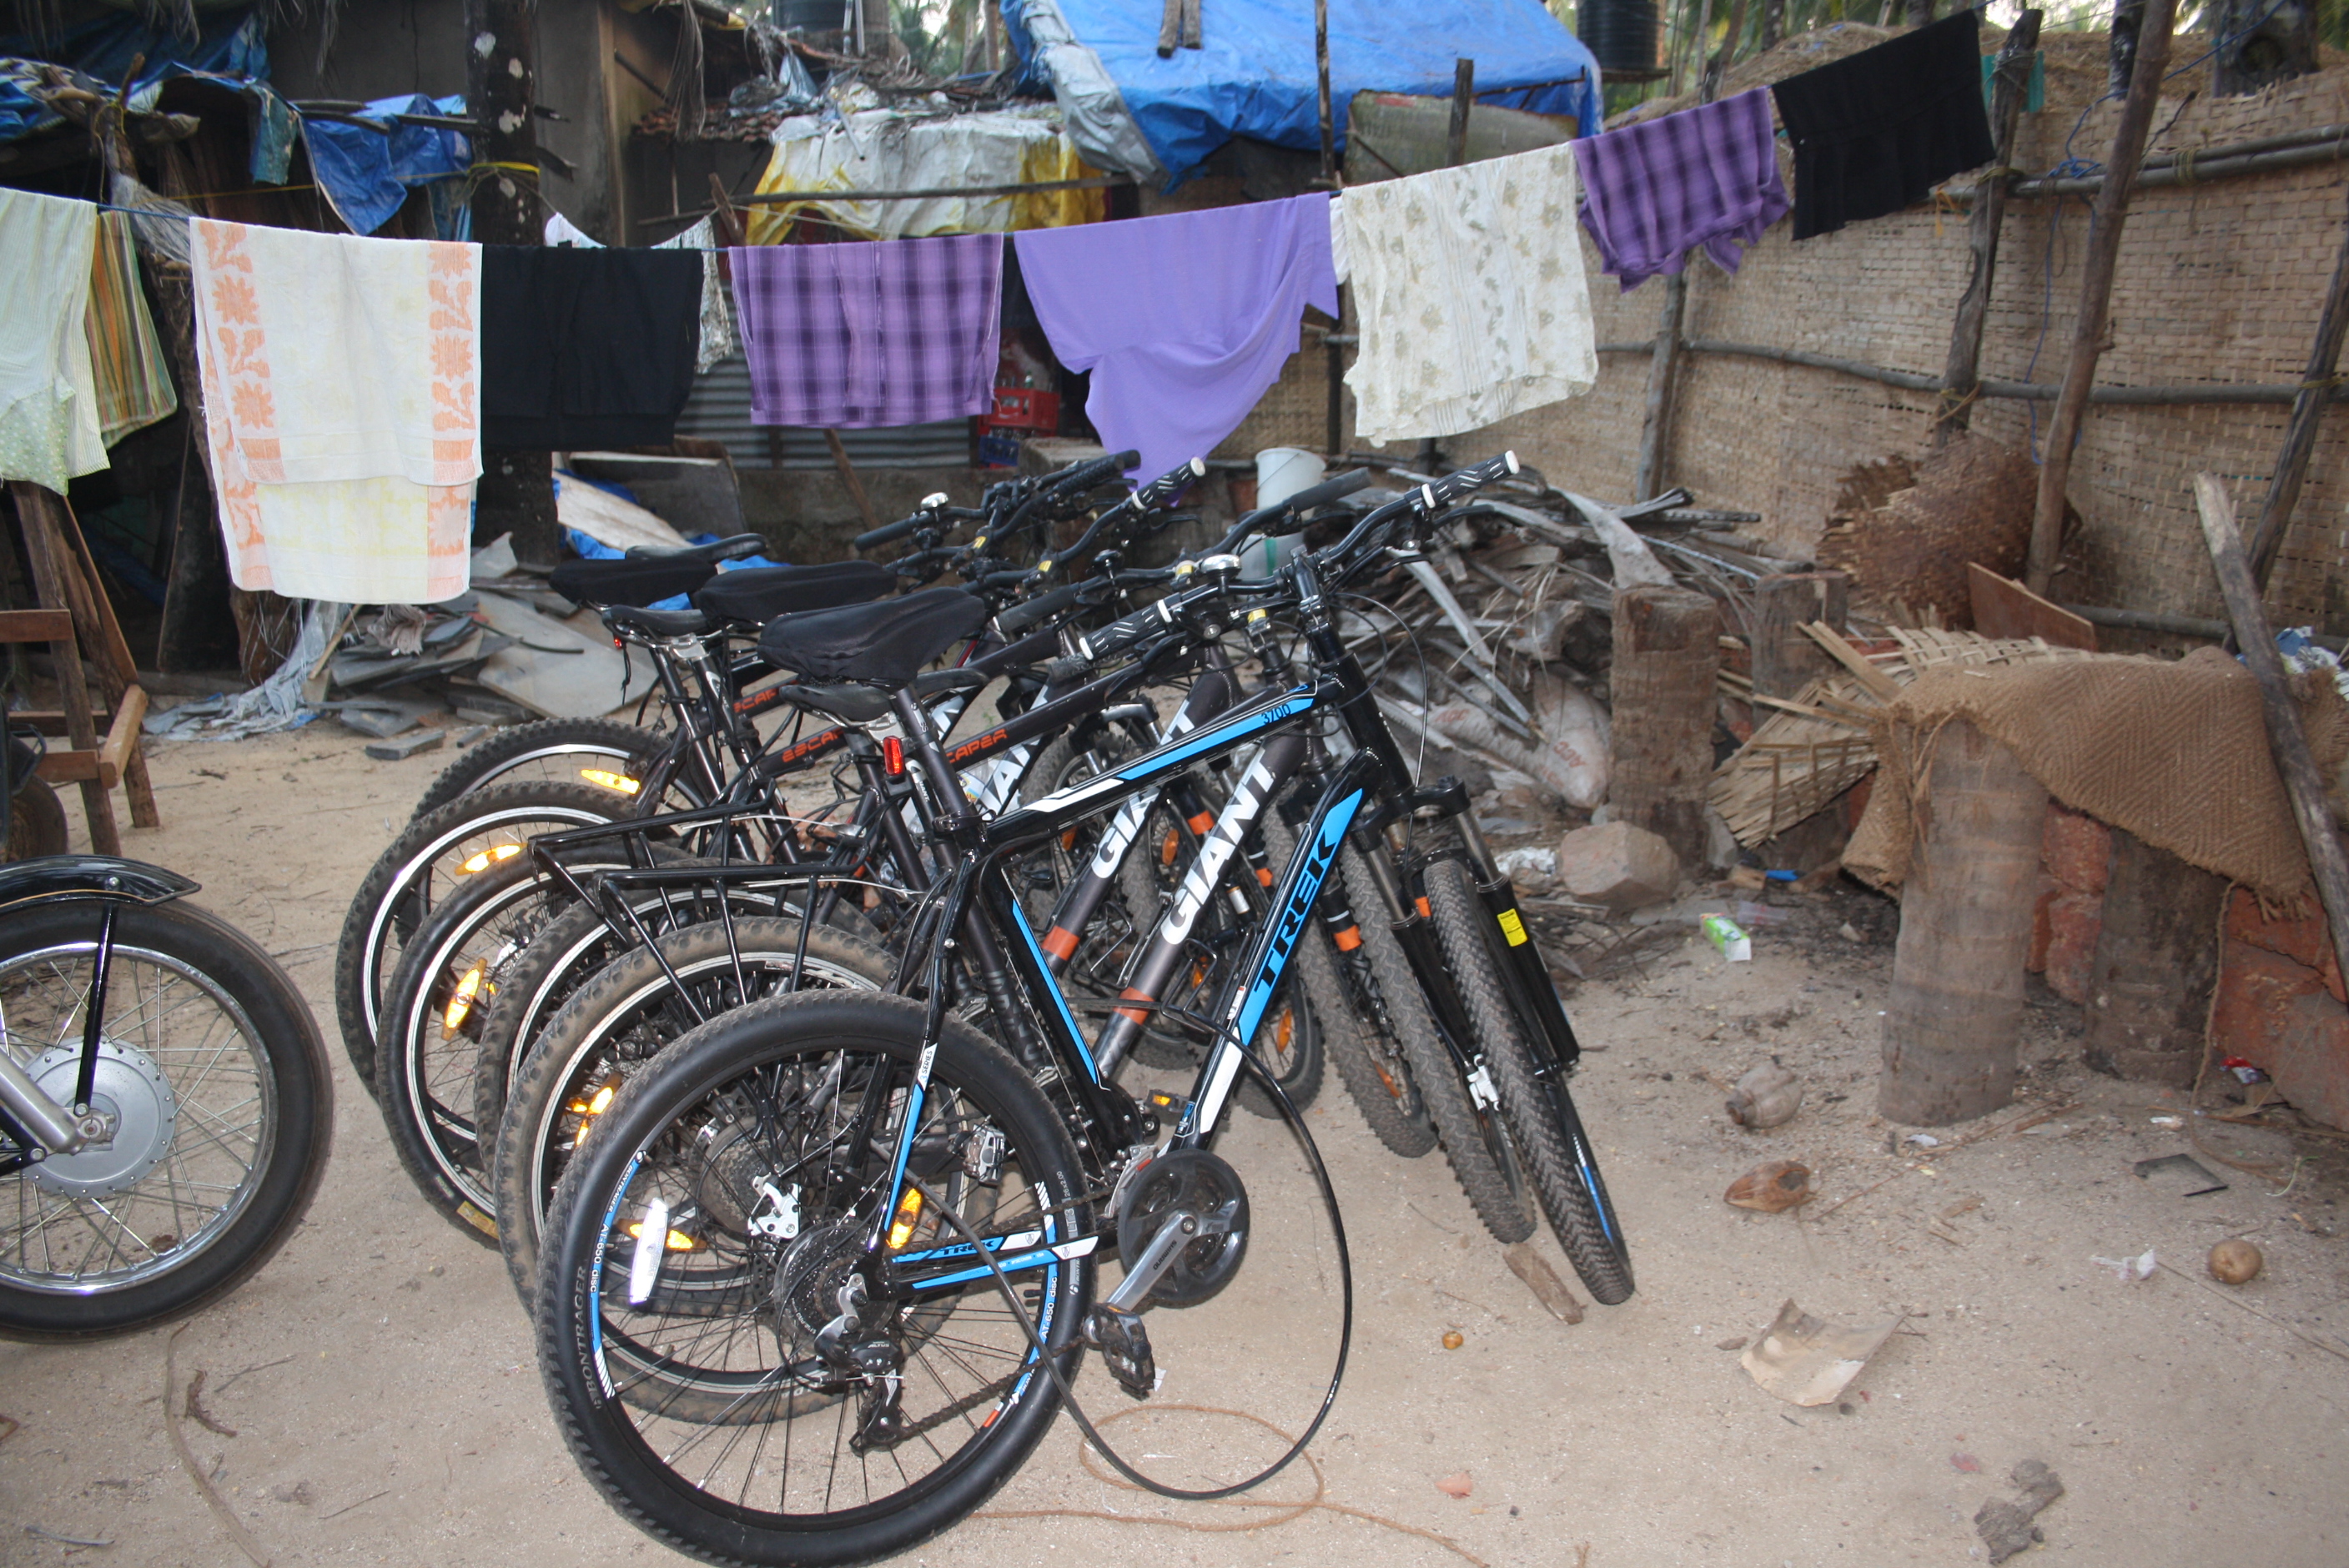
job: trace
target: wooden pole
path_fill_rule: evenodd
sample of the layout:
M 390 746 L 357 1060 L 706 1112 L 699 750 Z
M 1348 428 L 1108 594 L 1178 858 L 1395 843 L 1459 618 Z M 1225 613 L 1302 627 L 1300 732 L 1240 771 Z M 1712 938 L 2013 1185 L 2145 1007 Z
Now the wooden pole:
M 2231 506 L 2217 476 L 2206 472 L 2196 476 L 2193 491 L 2221 593 L 2244 663 L 2259 685 L 2271 744 L 2309 857 L 2312 874 L 2327 918 L 2334 954 L 2343 973 L 2349 975 L 2349 863 L 2325 798 L 2324 781 L 2310 750 L 2300 707 L 2292 694 L 2236 526 Z
M 1470 115 L 1474 101 L 1475 62 L 1471 57 L 1455 60 L 1455 78 L 1447 132 L 1447 167 L 1459 167 L 1466 162 L 1466 141 Z
M 1758 579 L 1754 587 L 1753 636 L 1751 641 L 1753 689 L 1758 696 L 1793 698 L 1811 681 L 1828 672 L 1833 665 L 1818 643 L 1803 630 L 1806 624 L 1819 621 L 1840 634 L 1847 617 L 1848 578 L 1840 571 L 1775 574 Z
M 1916 871 L 1902 889 L 1900 923 L 1888 1003 L 1879 1082 L 1879 1113 L 1889 1122 L 1936 1127 L 1981 1117 L 2012 1100 L 2047 793 L 2004 748 L 1963 719 L 1951 719 L 1935 739 L 1927 787 L 1918 793 Z
M 2033 592 L 2047 596 L 2058 563 L 2069 469 L 2107 326 L 2110 294 L 2131 191 L 2158 101 L 2169 55 L 2175 0 L 2145 0 L 2142 34 L 2138 40 L 2134 70 L 2107 160 L 2105 182 L 2094 208 L 2073 345 L 2046 439 L 2028 554 L 2027 584 Z
M 1337 176 L 1328 15 L 1328 0 L 1315 0 L 1315 40 L 1317 72 L 1317 87 L 1321 180 L 1333 188 Z
M 1664 488 L 1671 428 L 1672 405 L 1686 306 L 1688 284 L 1684 270 L 1668 276 L 1658 332 L 1654 344 L 1633 488 L 1635 500 L 1656 495 Z M 1734 0 L 1723 48 L 1706 62 L 1700 85 L 1700 101 L 1712 102 L 1717 95 L 1721 80 L 1736 49 L 1744 17 L 1746 0 Z
M 866 531 L 880 527 L 881 521 L 850 459 L 841 437 L 836 429 L 826 428 L 823 433 L 841 480 L 863 520 Z
M 2206 1039 L 2209 1002 L 2220 968 L 2219 921 L 2228 890 L 2226 879 L 2206 872 L 2116 827 L 2100 931 L 2092 963 L 2085 1015 L 2085 1056 L 2090 1068 L 2125 1078 L 2190 1088 Z
M 1970 424 L 1971 398 L 1977 387 L 1981 348 L 1994 275 L 2007 192 L 2015 172 L 2011 169 L 2020 115 L 2027 97 L 2031 64 L 2044 13 L 2037 9 L 2025 9 L 2002 46 L 1995 72 L 1992 112 L 1997 164 L 1978 188 L 1969 220 L 1971 276 L 1958 310 L 1944 374 L 1940 412 L 1935 433 L 1936 446 L 1945 445 Z
M 2253 581 L 2263 591 L 2270 580 L 2303 482 L 2324 408 L 2332 401 L 2344 333 L 2349 333 L 2349 222 L 2345 224 L 2306 373 L 2295 397 L 2280 458 L 2247 547 Z
M 1609 805 L 1617 819 L 1656 833 L 1669 842 L 1685 868 L 1704 865 L 1708 841 L 1705 814 L 1713 762 L 1711 738 L 1715 719 L 1720 620 L 1713 600 L 1692 590 L 1649 585 L 1628 589 L 1614 595 Z

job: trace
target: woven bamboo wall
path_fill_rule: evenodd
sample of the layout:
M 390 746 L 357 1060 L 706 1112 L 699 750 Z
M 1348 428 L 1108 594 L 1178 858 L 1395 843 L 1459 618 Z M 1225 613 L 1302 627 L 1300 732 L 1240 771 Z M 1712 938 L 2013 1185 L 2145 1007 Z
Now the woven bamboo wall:
M 2344 222 L 2344 170 L 2330 165 L 2139 193 L 2128 221 L 2113 299 L 2113 340 L 2097 374 L 2100 384 L 2293 383 L 2301 377 Z M 1921 208 L 1795 245 L 1784 223 L 1764 237 L 1733 279 L 1702 260 L 1692 263 L 1687 335 L 1803 349 L 1938 377 L 1967 266 L 1964 212 Z M 1806 551 L 1816 542 L 1841 473 L 1858 461 L 1930 449 L 1932 397 L 1808 368 L 1708 355 L 1683 358 L 1668 480 L 1689 484 L 1702 504 L 1762 511 L 1761 535 Z M 2241 513 L 2255 514 L 2288 417 L 2284 406 L 2165 407 L 2092 407 L 2070 483 L 2085 524 L 2059 598 L 2204 616 L 2221 614 L 2187 486 L 2199 468 L 2229 476 Z M 2060 381 L 2075 312 L 2088 202 L 2017 201 L 2009 208 L 1982 364 L 1988 377 Z M 1629 500 L 1649 365 L 1645 353 L 1603 355 L 1594 393 L 1447 442 L 1464 460 L 1512 446 L 1560 486 Z M 2349 410 L 2327 421 L 2270 594 L 2281 620 L 2349 634 Z M 2349 120 L 2349 67 L 2337 66 L 2251 98 L 2214 98 L 2205 68 L 2174 77 L 2156 121 L 2155 151 L 2218 145 Z M 2096 74 L 2051 70 L 2048 108 L 2023 119 L 2019 163 L 2043 170 L 2066 155 L 2100 160 L 2109 148 L 2116 104 L 2081 113 Z M 1281 382 L 1220 453 L 1237 456 L 1274 444 L 1320 447 L 1324 438 L 1325 360 L 1311 335 Z M 1664 292 L 1658 283 L 1621 295 L 1585 244 L 1600 344 L 1651 340 Z M 2048 407 L 1998 400 L 1977 407 L 1975 430 L 2019 445 L 2045 426 Z

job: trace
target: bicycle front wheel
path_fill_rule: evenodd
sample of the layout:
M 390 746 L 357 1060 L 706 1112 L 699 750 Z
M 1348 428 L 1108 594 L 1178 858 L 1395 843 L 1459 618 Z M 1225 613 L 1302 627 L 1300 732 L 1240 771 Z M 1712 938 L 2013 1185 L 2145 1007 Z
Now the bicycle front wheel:
M 1429 864 L 1424 880 L 1431 916 L 1461 1001 L 1467 1011 L 1499 1100 L 1501 1117 L 1562 1247 L 1586 1285 L 1600 1304 L 1616 1305 L 1628 1299 L 1635 1288 L 1625 1238 L 1561 1074 L 1540 1075 L 1533 1045 L 1538 1026 L 1520 1018 L 1487 934 L 1496 931 L 1466 864 L 1448 858 Z
M 1028 1325 L 1053 1355 L 1072 1357 L 1092 1277 L 1084 1256 L 1013 1274 L 1025 1310 L 1008 1304 L 990 1274 L 905 1296 L 887 1266 L 962 1241 L 936 1206 L 947 1203 L 990 1245 L 1074 1243 L 1092 1233 L 1075 1154 L 1049 1104 L 1007 1054 L 957 1019 L 947 1020 L 926 1095 L 910 1091 L 923 1047 L 925 1008 L 901 997 L 811 990 L 749 1005 L 692 1030 L 627 1082 L 564 1175 L 549 1214 L 534 1308 L 541 1367 L 560 1429 L 585 1474 L 624 1516 L 657 1539 L 712 1563 L 806 1567 L 865 1562 L 908 1549 L 957 1522 L 991 1495 L 1036 1447 L 1057 1408 L 1057 1387 L 1038 1362 Z M 864 1249 L 893 1188 L 891 1164 L 909 1108 L 916 1118 L 907 1173 L 935 1200 L 883 1254 Z

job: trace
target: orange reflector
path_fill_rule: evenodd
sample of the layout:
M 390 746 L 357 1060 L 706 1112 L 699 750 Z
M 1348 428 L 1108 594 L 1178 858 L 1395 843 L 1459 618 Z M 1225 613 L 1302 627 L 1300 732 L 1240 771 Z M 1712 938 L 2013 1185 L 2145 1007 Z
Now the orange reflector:
M 908 1187 L 901 1199 L 888 1233 L 887 1246 L 892 1252 L 902 1250 L 912 1239 L 923 1205 L 923 1197 L 918 1188 Z
M 1257 868 L 1255 874 L 1262 886 L 1268 889 L 1274 885 L 1275 880 L 1273 872 L 1268 868 Z
M 639 781 L 624 774 L 605 769 L 580 769 L 580 777 L 588 782 L 600 788 L 630 796 L 637 794 L 642 787 Z
M 1175 861 L 1179 849 L 1179 832 L 1170 830 L 1165 836 L 1161 848 L 1160 857 L 1163 865 L 1172 865 Z
M 1040 945 L 1050 956 L 1065 961 L 1072 956 L 1078 945 L 1078 934 L 1061 927 L 1054 926 L 1044 938 Z
M 1146 1011 L 1134 1008 L 1122 1007 L 1115 1010 L 1120 1016 L 1137 1025 L 1146 1025 L 1150 1017 Z M 1130 987 L 1122 993 L 1119 999 L 1123 1001 L 1136 1001 L 1147 1004 L 1154 1003 L 1155 999 L 1150 993 L 1135 988 Z
M 904 745 L 900 738 L 893 736 L 885 738 L 883 745 L 883 755 L 885 770 L 888 776 L 894 778 L 902 776 L 905 770 Z
M 517 844 L 501 844 L 471 856 L 460 864 L 458 874 L 474 874 L 522 853 L 523 846 Z
M 675 1229 L 668 1229 L 664 1242 L 667 1250 L 680 1252 L 692 1251 L 696 1244 L 692 1238 Z M 627 1234 L 633 1239 L 641 1239 L 644 1228 L 641 1222 L 634 1222 L 625 1227 Z
M 481 989 L 486 976 L 486 963 L 476 962 L 460 979 L 444 1013 L 444 1030 L 452 1036 L 463 1024 Z
M 1423 918 L 1432 918 L 1432 912 L 1429 901 L 1425 896 L 1420 896 L 1414 902 L 1418 914 Z
M 1363 940 L 1358 926 L 1350 925 L 1335 934 L 1333 940 L 1337 947 L 1343 952 L 1351 952 L 1361 947 Z
M 1187 824 L 1195 833 L 1204 836 L 1211 830 L 1214 824 L 1214 817 L 1209 813 L 1203 811 L 1190 818 Z

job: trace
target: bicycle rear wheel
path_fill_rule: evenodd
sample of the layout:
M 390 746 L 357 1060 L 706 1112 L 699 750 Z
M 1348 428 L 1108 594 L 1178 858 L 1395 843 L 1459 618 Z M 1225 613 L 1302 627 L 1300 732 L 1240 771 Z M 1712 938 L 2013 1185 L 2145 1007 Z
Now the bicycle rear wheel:
M 924 1007 L 900 997 L 805 991 L 753 1004 L 693 1029 L 624 1088 L 560 1183 L 549 1218 L 535 1306 L 540 1363 L 558 1427 L 590 1481 L 640 1530 L 708 1562 L 802 1568 L 865 1562 L 917 1545 L 979 1507 L 1034 1449 L 1057 1408 L 1057 1387 L 1038 1364 L 1027 1323 L 1054 1355 L 1072 1357 L 1092 1277 L 1083 1256 L 1013 1275 L 1027 1309 L 1009 1306 L 989 1275 L 902 1301 L 862 1247 L 891 1188 L 889 1165 L 923 1047 Z M 1092 1235 L 1074 1150 L 1041 1094 L 1001 1049 L 949 1017 L 918 1110 L 910 1174 L 986 1238 L 1035 1231 L 1050 1244 Z M 959 1242 L 930 1207 L 896 1256 Z
M 1634 1293 L 1631 1268 L 1619 1220 L 1608 1199 L 1596 1161 L 1560 1074 L 1541 1075 L 1533 1044 L 1537 1026 L 1519 1017 L 1487 934 L 1495 930 L 1467 865 L 1448 858 L 1430 863 L 1424 876 L 1432 919 L 1461 999 L 1468 1013 L 1500 1101 L 1500 1110 L 1522 1164 L 1570 1262 L 1597 1301 L 1618 1305 Z

